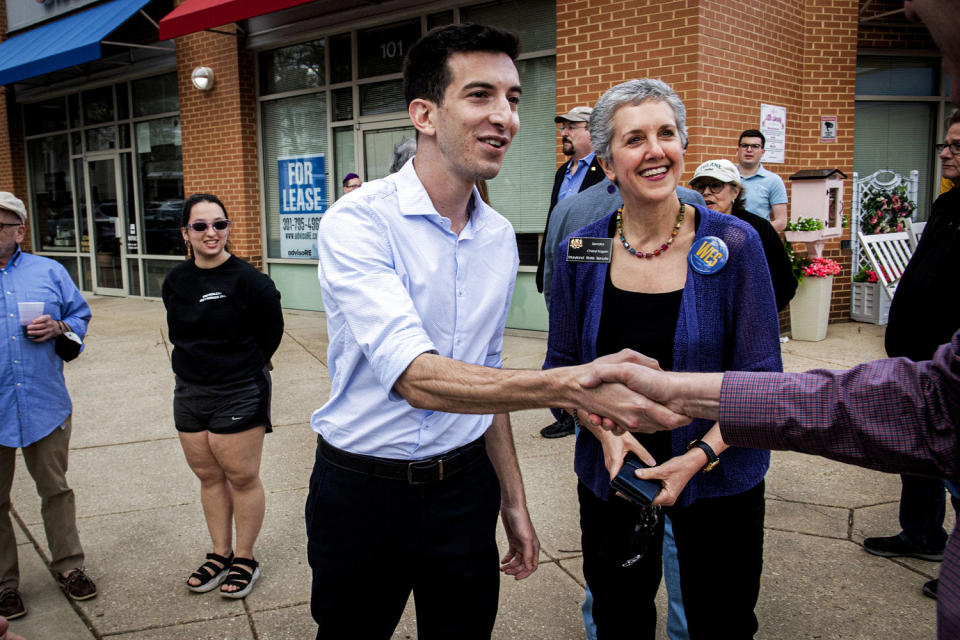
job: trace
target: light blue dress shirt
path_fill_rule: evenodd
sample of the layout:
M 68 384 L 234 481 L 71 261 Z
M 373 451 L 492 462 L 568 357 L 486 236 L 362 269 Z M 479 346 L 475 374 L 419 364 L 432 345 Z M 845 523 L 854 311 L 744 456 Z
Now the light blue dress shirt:
M 468 222 L 459 236 L 451 231 L 449 220 L 437 212 L 409 160 L 400 171 L 380 180 L 365 183 L 362 188 L 341 198 L 325 213 L 318 231 L 319 277 L 328 330 L 328 363 L 331 385 L 329 401 L 312 415 L 311 427 L 336 448 L 354 453 L 403 460 L 415 460 L 439 455 L 480 438 L 490 424 L 493 416 L 444 413 L 414 408 L 392 389 L 397 379 L 418 355 L 428 352 L 474 364 L 500 368 L 503 334 L 518 265 L 515 234 L 509 222 L 482 202 L 475 188 Z
M 769 220 L 772 205 L 788 203 L 787 193 L 782 179 L 777 175 L 767 170 L 760 164 L 757 171 L 753 176 L 747 177 L 741 176 L 741 181 L 745 191 L 745 207 L 747 211 Z
M 571 175 L 569 162 L 563 175 L 563 179 L 558 193 L 557 200 L 558 203 L 566 198 L 579 192 L 586 174 L 595 156 L 595 152 L 592 152 L 578 161 L 576 174 Z
M 0 272 L 2 331 L 0 343 L 0 445 L 8 447 L 24 447 L 42 439 L 62 424 L 73 410 L 62 372 L 63 361 L 55 352 L 53 339 L 38 343 L 27 339 L 20 324 L 18 302 L 44 302 L 43 313 L 65 322 L 81 337 L 85 335 L 91 315 L 90 308 L 62 265 L 51 259 L 21 252 L 20 248 Z

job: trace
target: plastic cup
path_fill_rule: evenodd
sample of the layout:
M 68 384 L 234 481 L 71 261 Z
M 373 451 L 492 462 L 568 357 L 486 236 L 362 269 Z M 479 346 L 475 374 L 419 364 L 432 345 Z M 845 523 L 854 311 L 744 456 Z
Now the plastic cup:
M 26 332 L 26 327 L 34 321 L 37 318 L 43 314 L 44 306 L 44 302 L 19 302 L 18 307 L 20 323 L 24 328 L 24 332 Z

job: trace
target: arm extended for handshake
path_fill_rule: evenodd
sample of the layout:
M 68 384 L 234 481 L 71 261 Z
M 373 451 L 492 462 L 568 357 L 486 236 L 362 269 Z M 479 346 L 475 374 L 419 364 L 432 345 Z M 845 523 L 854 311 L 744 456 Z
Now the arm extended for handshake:
M 718 420 L 724 443 L 734 446 L 799 451 L 887 472 L 954 478 L 960 473 L 957 428 L 960 423 L 960 330 L 949 343 L 941 346 L 932 361 L 914 362 L 902 357 L 867 362 L 845 371 L 815 370 L 802 373 L 739 372 L 713 373 L 666 373 L 627 363 L 614 368 L 601 363 L 579 382 L 585 387 L 615 381 L 669 408 L 675 414 Z M 602 421 L 605 428 L 650 431 L 657 427 L 634 428 L 606 418 Z M 591 416 L 590 420 L 599 425 L 601 413 Z M 660 429 L 674 428 L 675 424 L 661 423 Z

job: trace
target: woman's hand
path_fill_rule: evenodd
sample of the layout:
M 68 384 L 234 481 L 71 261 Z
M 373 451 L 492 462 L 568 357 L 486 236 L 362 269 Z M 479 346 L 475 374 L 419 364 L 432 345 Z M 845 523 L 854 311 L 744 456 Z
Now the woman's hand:
M 608 470 L 611 480 L 618 474 L 622 467 L 626 455 L 632 452 L 644 463 L 651 466 L 656 465 L 655 459 L 636 439 L 631 433 L 627 432 L 621 435 L 615 435 L 599 427 L 593 426 L 589 429 L 599 438 L 603 449 L 605 466 Z M 599 434 L 593 430 L 598 429 Z
M 674 504 L 690 479 L 706 465 L 706 455 L 698 448 L 694 448 L 680 456 L 672 458 L 660 466 L 637 470 L 634 474 L 639 478 L 647 480 L 661 481 L 662 488 L 653 501 L 652 506 L 670 506 Z

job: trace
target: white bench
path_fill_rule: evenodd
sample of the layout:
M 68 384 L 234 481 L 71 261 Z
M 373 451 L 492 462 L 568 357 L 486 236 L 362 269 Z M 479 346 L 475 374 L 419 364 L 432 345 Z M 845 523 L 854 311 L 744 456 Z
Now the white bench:
M 913 253 L 913 248 L 908 232 L 901 232 L 867 235 L 858 232 L 858 239 L 872 269 L 876 272 L 878 280 L 891 299 L 895 291 L 900 278 Z
M 908 234 L 908 238 L 912 248 L 915 250 L 926 225 L 926 222 L 915 222 L 908 218 L 906 221 L 906 230 Z

